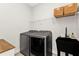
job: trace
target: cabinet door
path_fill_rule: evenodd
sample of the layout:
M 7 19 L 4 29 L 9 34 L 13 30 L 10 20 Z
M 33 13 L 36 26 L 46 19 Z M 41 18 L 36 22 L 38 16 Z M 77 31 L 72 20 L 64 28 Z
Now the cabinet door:
M 64 7 L 64 16 L 75 15 L 77 11 L 77 4 L 75 3 L 71 3 L 73 4 L 70 4 Z
M 60 8 L 55 8 L 54 11 L 54 16 L 57 17 L 62 17 L 63 15 L 63 7 L 58 7 Z
M 26 35 L 20 35 L 20 47 L 21 53 L 23 53 L 25 55 L 29 56 L 29 37 Z

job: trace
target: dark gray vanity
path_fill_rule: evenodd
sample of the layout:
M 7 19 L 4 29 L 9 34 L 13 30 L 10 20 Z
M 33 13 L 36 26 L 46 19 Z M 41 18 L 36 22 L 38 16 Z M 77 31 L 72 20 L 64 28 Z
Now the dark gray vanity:
M 37 56 L 52 56 L 52 32 L 50 31 L 43 31 L 29 30 L 31 31 L 25 32 L 20 34 L 20 52 L 26 56 L 34 56 L 32 55 Z

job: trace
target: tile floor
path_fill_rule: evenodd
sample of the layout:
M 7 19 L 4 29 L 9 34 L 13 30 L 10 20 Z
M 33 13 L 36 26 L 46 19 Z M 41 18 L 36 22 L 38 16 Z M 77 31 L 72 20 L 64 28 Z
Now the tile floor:
M 24 56 L 24 55 L 20 53 L 16 53 L 18 54 L 15 54 L 15 56 Z M 53 56 L 56 56 L 56 54 L 53 54 Z M 33 56 L 34 56 L 34 55 L 33 54 Z
M 15 54 L 15 56 L 24 56 L 24 55 L 20 53 L 16 53 L 18 54 Z
M 20 53 L 15 54 L 15 56 L 25 56 L 19 52 Z M 65 56 L 65 53 L 61 52 L 61 56 Z M 53 56 L 58 56 L 55 54 L 53 54 Z M 72 56 L 70 53 L 69 56 Z

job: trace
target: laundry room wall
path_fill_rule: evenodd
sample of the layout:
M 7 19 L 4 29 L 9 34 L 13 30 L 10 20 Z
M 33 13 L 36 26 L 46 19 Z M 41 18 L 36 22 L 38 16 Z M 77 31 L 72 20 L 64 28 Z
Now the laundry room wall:
M 64 17 L 58 18 L 54 17 L 54 14 L 53 16 L 54 13 L 53 14 L 54 9 L 55 8 L 67 5 L 67 3 L 42 3 L 37 6 L 33 8 L 33 20 L 31 20 L 32 28 L 34 30 L 48 30 L 52 31 L 52 44 L 53 50 L 52 48 L 52 53 L 57 54 L 56 40 L 56 38 L 60 36 L 64 37 L 65 35 L 65 27 L 69 28 L 68 29 L 68 34 L 69 36 L 72 32 L 75 33 L 76 38 L 78 38 L 78 19 L 79 15 L 77 14 L 73 16 Z
M 15 51 L 16 53 L 19 52 L 20 48 L 20 33 L 28 31 L 30 28 L 30 22 L 29 22 L 31 19 L 31 6 L 30 8 L 27 4 L 23 3 L 0 3 L 0 37 L 1 39 L 5 39 L 6 40 L 12 44 L 16 47 Z

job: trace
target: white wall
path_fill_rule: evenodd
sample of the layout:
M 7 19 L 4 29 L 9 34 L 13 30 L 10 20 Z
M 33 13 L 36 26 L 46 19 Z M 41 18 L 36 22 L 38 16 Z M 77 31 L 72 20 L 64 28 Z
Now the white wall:
M 39 4 L 39 6 L 35 7 L 33 10 L 33 20 L 31 20 L 32 25 L 32 29 L 39 30 L 48 30 L 52 31 L 53 37 L 52 35 L 53 39 L 52 38 L 53 42 L 53 45 L 52 43 L 53 49 L 53 53 L 57 54 L 56 43 L 56 38 L 61 35 L 62 36 L 66 35 L 65 34 L 65 28 L 67 25 L 68 29 L 68 34 L 71 34 L 73 31 L 78 39 L 78 36 L 75 34 L 78 34 L 78 25 L 79 25 L 78 21 L 79 23 L 78 18 L 79 15 L 78 14 L 74 16 L 64 17 L 59 18 L 55 18 L 53 15 L 53 9 L 59 7 L 66 5 L 66 3 L 46 3 L 44 4 Z
M 29 22 L 31 19 L 31 8 L 26 5 L 27 4 L 15 3 L 9 3 L 11 4 L 5 3 L 3 4 L 2 2 L 0 5 L 0 38 L 6 39 L 8 41 L 16 47 L 16 54 L 19 50 L 19 47 L 20 43 L 19 45 L 20 41 L 19 37 L 20 33 L 21 33 L 25 31 L 27 31 L 31 28 L 28 27 L 30 26 Z
M 18 3 L 12 4 L 5 4 L 1 3 L 0 6 L 0 38 L 1 38 L 5 39 L 11 43 L 15 46 L 16 46 L 16 54 L 19 50 L 19 45 L 20 47 L 19 41 L 20 43 L 19 38 L 19 36 L 21 32 L 23 32 L 27 31 L 31 29 L 42 30 L 48 30 L 52 31 L 53 35 L 52 38 L 53 36 L 53 45 L 52 43 L 53 47 L 53 53 L 57 54 L 55 53 L 57 52 L 56 49 L 56 41 L 55 41 L 57 37 L 61 35 L 62 36 L 64 36 L 64 31 L 65 33 L 64 29 L 65 31 L 65 26 L 69 27 L 68 28 L 68 33 L 71 34 L 69 33 L 73 32 L 78 35 L 79 35 L 78 31 L 79 29 L 78 24 L 79 26 L 79 22 L 78 18 L 79 14 L 78 14 L 74 16 L 65 17 L 59 18 L 55 18 L 53 15 L 53 9 L 57 7 L 59 7 L 63 5 L 67 5 L 63 3 L 62 4 L 56 3 L 50 3 L 40 4 L 32 9 L 33 8 L 31 8 L 26 4 L 19 4 L 21 3 L 17 4 Z

